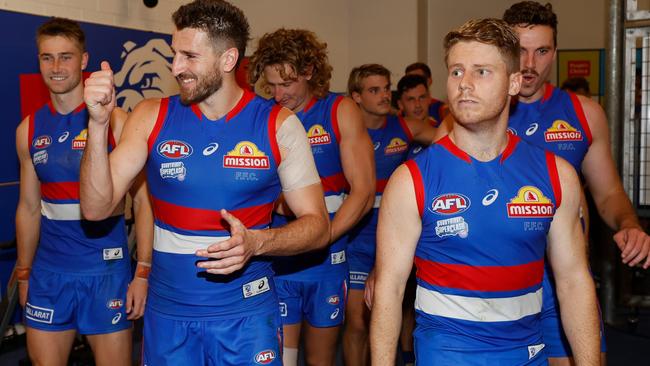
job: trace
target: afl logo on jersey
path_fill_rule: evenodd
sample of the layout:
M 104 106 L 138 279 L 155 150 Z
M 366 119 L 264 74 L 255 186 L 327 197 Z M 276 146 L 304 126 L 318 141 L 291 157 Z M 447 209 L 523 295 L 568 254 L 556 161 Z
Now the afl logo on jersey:
M 510 203 L 507 203 L 507 213 L 509 218 L 549 218 L 554 216 L 554 206 L 550 199 L 545 196 L 538 187 L 530 186 L 525 186 L 520 188 L 516 196 L 510 200 Z
M 33 141 L 33 147 L 37 149 L 42 149 L 46 148 L 51 145 L 52 141 L 51 137 L 47 135 L 43 135 L 38 137 Z
M 567 141 L 582 141 L 582 133 L 575 128 L 566 121 L 562 120 L 556 120 L 550 128 L 546 130 L 545 134 L 544 134 L 546 142 Z
M 453 215 L 458 214 L 463 212 L 469 208 L 470 204 L 469 198 L 461 194 L 455 193 L 447 193 L 434 198 L 430 207 L 431 212 L 443 215 Z
M 311 145 L 316 145 L 329 144 L 331 141 L 331 137 L 329 133 L 324 129 L 322 125 L 317 124 L 308 129 L 307 135 Z
M 388 145 L 384 150 L 385 155 L 389 155 L 402 153 L 408 149 L 408 144 L 403 140 L 399 138 L 392 138 L 389 144 Z
M 161 156 L 166 157 L 170 159 L 182 159 L 187 157 L 191 155 L 193 151 L 192 146 L 182 141 L 176 140 L 168 140 L 160 143 L 157 148 L 158 152 Z
M 269 157 L 253 143 L 249 141 L 242 141 L 237 144 L 234 149 L 228 152 L 223 158 L 223 167 L 228 168 L 266 169 L 270 169 Z
M 263 365 L 270 364 L 276 357 L 276 353 L 272 350 L 268 349 L 260 352 L 255 355 L 255 363 Z

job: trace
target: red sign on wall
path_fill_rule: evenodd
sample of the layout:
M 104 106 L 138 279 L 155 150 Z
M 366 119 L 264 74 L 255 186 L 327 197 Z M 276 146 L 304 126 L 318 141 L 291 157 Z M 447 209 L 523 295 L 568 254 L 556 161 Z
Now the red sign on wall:
M 568 62 L 568 78 L 575 77 L 586 77 L 591 75 L 591 62 L 587 60 L 572 60 Z

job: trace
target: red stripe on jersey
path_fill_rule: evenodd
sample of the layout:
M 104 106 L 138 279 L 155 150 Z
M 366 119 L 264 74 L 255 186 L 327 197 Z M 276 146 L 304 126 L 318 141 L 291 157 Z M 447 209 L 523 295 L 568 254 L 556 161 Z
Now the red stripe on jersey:
M 332 192 L 341 192 L 349 189 L 349 184 L 346 179 L 343 173 L 339 173 L 334 175 L 326 177 L 321 177 L 321 181 L 325 193 Z
M 52 183 L 41 183 L 41 196 L 46 199 L 61 200 L 79 200 L 79 182 L 54 182 Z
M 267 128 L 269 136 L 269 140 L 272 153 L 276 162 L 276 166 L 279 166 L 281 161 L 281 156 L 276 134 L 277 134 L 277 118 L 279 113 L 281 109 L 281 105 L 275 105 L 272 109 L 268 121 L 268 126 Z
M 376 193 L 383 193 L 387 184 L 388 180 L 389 179 L 377 179 L 376 184 Z
M 161 98 L 157 119 L 150 135 L 148 139 L 148 143 L 149 153 L 152 151 L 154 142 L 156 141 L 157 137 L 161 130 L 166 117 L 169 103 L 169 98 Z
M 416 276 L 431 285 L 449 288 L 479 291 L 514 291 L 532 287 L 541 284 L 544 270 L 544 259 L 529 263 L 511 266 L 478 266 L 433 262 L 416 256 L 415 263 L 417 269 Z
M 519 137 L 514 135 L 510 133 L 507 133 L 507 136 L 508 140 L 506 148 L 502 154 L 500 161 L 502 163 L 513 153 L 517 144 L 519 143 L 520 139 Z
M 587 119 L 585 114 L 581 103 L 577 95 L 573 93 L 569 92 L 569 95 L 578 119 L 585 133 L 587 140 L 589 146 L 592 142 L 592 136 Z
M 215 210 L 185 207 L 171 203 L 152 197 L 153 208 L 155 217 L 159 220 L 176 228 L 190 230 L 227 230 L 228 226 L 227 222 L 223 219 L 219 211 Z M 274 203 L 270 203 L 233 210 L 228 211 L 236 217 L 248 228 L 261 225 L 269 225 L 271 218 L 271 214 Z
M 549 175 L 556 201 L 556 205 L 555 210 L 556 210 L 560 207 L 562 199 L 562 193 L 559 175 L 557 168 L 557 163 L 556 158 L 554 154 L 546 150 L 545 154 Z
M 233 118 L 255 97 L 255 93 L 252 92 L 248 90 L 244 89 L 243 91 L 243 95 L 235 106 L 231 111 L 227 113 L 226 118 L 226 122 L 230 121 Z
M 337 141 L 337 143 L 340 143 L 340 138 L 341 138 L 340 134 L 338 116 L 338 108 L 340 104 L 343 99 L 343 96 L 338 96 L 334 102 L 331 109 L 331 119 L 333 131 Z
M 406 122 L 401 116 L 397 116 L 399 122 L 402 128 L 408 139 L 409 144 L 413 139 L 412 133 L 408 126 Z
M 422 177 L 419 168 L 416 163 L 412 160 L 407 160 L 405 164 L 409 170 L 412 178 L 415 192 L 415 196 L 420 217 L 424 216 L 423 215 L 424 207 L 424 187 Z
M 308 112 L 315 104 L 317 101 L 318 100 L 314 97 L 313 96 L 305 107 L 304 106 L 303 113 L 304 113 Z
M 438 140 L 436 143 L 446 148 L 449 152 L 468 163 L 471 163 L 471 159 L 469 155 L 456 146 L 450 138 L 449 135 L 445 135 L 445 136 Z
M 34 122 L 35 118 L 35 114 L 30 114 L 32 115 L 28 115 L 28 139 L 27 144 L 28 150 L 31 148 L 34 136 L 35 127 Z
M 554 88 L 550 83 L 546 83 L 544 87 L 545 87 L 544 94 L 542 98 L 542 102 L 549 100 L 553 92 Z

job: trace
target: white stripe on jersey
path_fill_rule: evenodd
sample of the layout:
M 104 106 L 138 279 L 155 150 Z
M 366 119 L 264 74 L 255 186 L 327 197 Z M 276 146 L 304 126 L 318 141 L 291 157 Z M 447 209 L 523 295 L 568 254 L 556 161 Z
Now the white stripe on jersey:
M 325 202 L 328 213 L 336 213 L 341 206 L 346 196 L 345 192 L 340 194 L 338 195 L 333 195 L 325 196 Z
M 82 219 L 82 217 L 80 209 L 80 205 L 77 203 L 63 204 L 58 204 L 47 202 L 41 200 L 41 214 L 47 218 L 51 220 L 64 220 L 68 221 L 77 220 L 77 221 Z
M 456 319 L 479 322 L 491 322 L 514 321 L 518 320 L 526 316 L 537 314 L 541 312 L 542 302 L 542 287 L 535 292 L 519 296 L 504 298 L 484 298 L 470 297 L 455 295 L 448 295 L 418 286 L 416 295 L 415 308 L 428 314 Z
M 217 237 L 211 236 L 193 236 L 176 233 L 162 228 L 157 225 L 154 225 L 154 249 L 158 251 L 177 254 L 194 254 L 199 249 L 204 249 L 212 244 L 226 240 L 230 238 L 230 236 Z

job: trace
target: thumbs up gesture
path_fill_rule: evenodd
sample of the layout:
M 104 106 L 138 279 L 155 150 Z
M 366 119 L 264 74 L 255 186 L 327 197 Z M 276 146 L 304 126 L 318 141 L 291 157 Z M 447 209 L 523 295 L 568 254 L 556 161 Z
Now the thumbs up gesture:
M 101 124 L 106 124 L 110 120 L 110 116 L 116 104 L 116 100 L 114 84 L 114 77 L 108 61 L 101 61 L 101 70 L 92 73 L 90 77 L 85 81 L 84 98 L 91 121 Z

